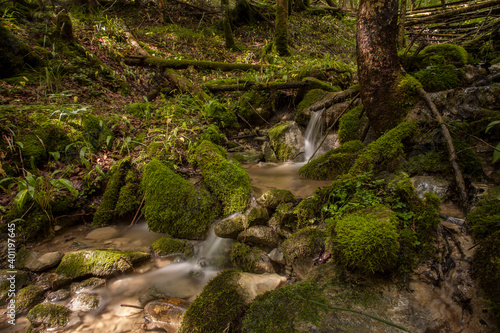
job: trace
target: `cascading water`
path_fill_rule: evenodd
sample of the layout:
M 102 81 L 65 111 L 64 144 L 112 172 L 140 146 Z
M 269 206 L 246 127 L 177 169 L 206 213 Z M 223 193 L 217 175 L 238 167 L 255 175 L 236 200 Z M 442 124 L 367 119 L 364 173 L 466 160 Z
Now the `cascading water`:
M 311 117 L 305 132 L 304 139 L 305 150 L 304 155 L 304 162 L 308 162 L 313 156 L 318 146 L 323 135 L 324 128 L 324 124 L 323 117 L 324 109 L 321 110 L 313 113 L 312 112 Z

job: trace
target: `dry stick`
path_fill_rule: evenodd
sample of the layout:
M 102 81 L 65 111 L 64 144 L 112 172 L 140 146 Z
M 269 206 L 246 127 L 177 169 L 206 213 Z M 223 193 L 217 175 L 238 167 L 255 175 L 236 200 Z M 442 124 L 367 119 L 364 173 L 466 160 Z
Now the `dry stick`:
M 144 307 L 139 306 L 135 305 L 125 304 L 120 304 L 121 307 L 126 307 L 135 308 L 137 309 L 144 310 Z
M 243 94 L 242 95 L 240 91 L 241 98 L 242 97 L 251 108 L 254 112 L 256 114 L 267 124 L 270 125 L 269 122 L 266 121 L 255 109 Z
M 447 126 L 439 112 L 436 106 L 432 101 L 427 93 L 423 88 L 416 88 L 419 95 L 427 104 L 432 113 L 435 118 L 439 123 L 444 137 L 446 142 L 446 146 L 448 151 L 449 156 L 449 160 L 453 167 L 461 201 L 465 208 L 468 208 L 468 200 L 465 183 L 463 177 L 463 176 L 457 161 L 457 157 L 452 138 Z
M 320 143 L 316 149 L 307 162 L 308 163 L 310 162 L 324 142 L 329 133 L 333 128 L 341 117 L 350 107 L 354 102 L 360 95 L 360 93 L 358 93 L 350 102 L 338 116 L 332 124 L 327 130 L 325 135 Z
M 145 195 L 144 195 L 139 206 L 138 210 L 137 210 L 131 223 L 129 226 L 132 226 L 134 223 L 137 216 L 139 212 L 142 207 L 143 204 L 145 200 Z

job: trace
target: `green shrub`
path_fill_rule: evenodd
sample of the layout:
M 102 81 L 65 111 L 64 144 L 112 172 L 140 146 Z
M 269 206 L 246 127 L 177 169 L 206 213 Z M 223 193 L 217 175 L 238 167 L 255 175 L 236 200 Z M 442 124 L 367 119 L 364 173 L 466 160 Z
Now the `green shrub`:
M 398 239 L 399 235 L 396 227 L 397 221 L 396 215 L 392 211 L 379 209 L 380 210 L 371 210 L 358 212 L 347 215 L 335 223 L 334 230 L 332 253 L 339 264 L 347 268 L 356 269 L 364 273 L 368 273 L 383 272 L 391 269 L 396 265 L 399 252 L 399 246 Z

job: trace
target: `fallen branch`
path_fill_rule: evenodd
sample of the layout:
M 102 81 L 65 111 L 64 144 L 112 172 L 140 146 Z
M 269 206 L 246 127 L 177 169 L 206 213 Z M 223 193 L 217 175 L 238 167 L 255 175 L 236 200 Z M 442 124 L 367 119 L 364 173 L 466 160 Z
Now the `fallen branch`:
M 200 87 L 194 85 L 189 81 L 183 77 L 179 76 L 173 69 L 167 69 L 163 74 L 171 83 L 178 87 L 180 91 L 185 93 L 189 93 L 197 97 L 201 100 L 207 102 L 211 99 Z
M 164 59 L 156 57 L 130 56 L 124 59 L 124 63 L 130 66 L 140 66 L 164 68 L 179 69 L 185 69 L 189 67 L 193 67 L 199 69 L 203 69 L 227 71 L 242 70 L 240 71 L 255 70 L 260 70 L 262 65 L 250 64 L 234 63 L 216 62 L 208 61 L 186 60 Z
M 319 110 L 328 108 L 334 104 L 335 104 L 346 99 L 359 92 L 359 88 L 351 88 L 353 89 L 348 89 L 340 92 L 336 92 L 332 93 L 329 94 L 330 98 L 322 102 L 321 101 L 316 103 L 309 107 L 310 112 L 311 111 L 317 111 Z
M 144 307 L 139 306 L 135 305 L 124 304 L 120 304 L 121 307 L 127 307 L 134 308 L 142 310 L 144 310 Z
M 468 198 L 465 184 L 462 173 L 458 164 L 457 160 L 458 160 L 451 135 L 446 124 L 443 119 L 438 110 L 436 106 L 432 101 L 430 97 L 427 93 L 423 88 L 417 88 L 418 95 L 425 101 L 432 113 L 435 118 L 439 123 L 445 140 L 449 156 L 449 160 L 454 170 L 456 183 L 459 191 L 460 199 L 462 203 L 467 210 L 468 207 Z
M 264 83 L 253 81 L 245 81 L 233 84 L 220 85 L 218 84 L 205 84 L 204 87 L 205 88 L 212 92 L 242 91 L 253 90 L 269 90 L 274 89 L 278 90 L 291 89 L 296 89 L 304 87 L 307 87 L 310 83 L 304 80 L 305 81 L 283 82 L 270 82 Z

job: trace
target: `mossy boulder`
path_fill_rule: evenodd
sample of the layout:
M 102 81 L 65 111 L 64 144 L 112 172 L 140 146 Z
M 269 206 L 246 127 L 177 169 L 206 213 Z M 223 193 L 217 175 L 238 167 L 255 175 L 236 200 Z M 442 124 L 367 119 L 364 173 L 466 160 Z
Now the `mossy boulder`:
M 152 243 L 151 246 L 153 253 L 159 256 L 163 256 L 177 254 L 181 254 L 186 257 L 190 257 L 193 255 L 194 251 L 192 244 L 185 240 L 177 239 L 169 237 L 162 237 Z
M 428 46 L 421 51 L 419 55 L 422 65 L 426 66 L 439 64 L 452 63 L 458 66 L 464 66 L 468 61 L 468 55 L 466 50 L 462 47 L 455 44 L 434 44 Z
M 349 170 L 349 173 L 354 174 L 358 174 L 370 171 L 379 171 L 379 169 L 387 170 L 388 171 L 397 169 L 402 162 L 402 157 L 404 154 L 404 140 L 410 139 L 416 132 L 418 127 L 416 123 L 412 122 L 403 122 L 384 134 L 375 141 L 369 144 L 357 157 L 353 165 Z
M 57 329 L 63 327 L 69 323 L 70 317 L 70 310 L 66 307 L 62 305 L 48 302 L 44 302 L 33 307 L 28 313 L 27 318 L 31 324 L 30 329 L 38 331 L 39 330 L 48 331 Z
M 292 235 L 283 242 L 282 246 L 283 253 L 288 263 L 292 263 L 294 260 L 308 258 L 312 260 L 312 258 L 317 256 L 325 246 L 325 241 L 327 237 L 326 231 L 315 226 L 312 226 L 301 229 Z
M 90 276 L 103 277 L 108 277 L 118 273 L 122 273 L 130 270 L 134 267 L 132 265 L 150 258 L 150 254 L 139 251 L 128 251 L 130 252 L 107 250 L 82 250 L 67 253 L 63 258 L 56 270 L 56 273 L 65 278 L 76 279 Z
M 120 189 L 118 197 L 114 211 L 115 216 L 124 217 L 122 216 L 130 215 L 136 213 L 139 208 L 143 194 L 140 185 L 141 176 L 139 172 L 136 168 L 131 167 L 127 172 L 124 181 L 124 185 Z
M 454 66 L 450 64 L 440 64 L 438 65 L 429 66 L 426 68 L 412 74 L 421 82 L 424 89 L 429 92 L 434 92 L 446 90 L 455 88 L 460 86 L 464 77 L 463 70 Z
M 236 271 L 230 270 L 226 270 L 221 272 L 204 287 L 202 293 L 196 298 L 183 315 L 181 325 L 178 331 L 180 333 L 219 333 L 231 326 L 234 330 L 238 325 L 238 321 L 241 317 L 244 311 L 245 305 L 245 301 L 240 288 L 237 283 L 239 275 Z
M 255 333 L 264 332 L 282 333 L 299 332 L 307 332 L 311 324 L 318 324 L 323 318 L 324 304 L 328 303 L 323 294 L 321 288 L 315 286 L 309 282 L 305 281 L 271 291 L 258 296 L 253 302 L 245 314 L 243 321 L 243 331 Z
M 322 209 L 323 201 L 319 195 L 313 194 L 313 195 L 304 199 L 295 207 L 294 212 L 298 219 L 297 223 L 299 228 L 300 228 L 314 224 Z
M 202 141 L 206 140 L 218 145 L 221 145 L 226 139 L 225 135 L 221 133 L 219 129 L 216 125 L 212 124 L 211 124 L 204 130 L 200 137 L 201 142 Z
M 311 113 L 308 108 L 323 98 L 327 95 L 327 91 L 323 89 L 312 89 L 307 92 L 297 106 L 297 112 L 295 118 L 295 122 L 303 126 L 307 126 L 311 117 Z
M 363 113 L 363 107 L 364 106 L 360 105 L 351 109 L 347 112 L 340 118 L 339 123 L 338 138 L 341 143 L 345 143 L 349 141 L 362 139 L 361 136 L 363 128 L 367 122 L 367 117 L 362 117 Z
M 43 300 L 44 291 L 41 287 L 34 285 L 30 285 L 20 290 L 16 295 L 15 300 L 15 309 L 16 313 L 22 313 L 29 310 L 35 306 L 35 305 Z
M 299 155 L 300 152 L 304 151 L 304 140 L 302 132 L 296 122 L 284 122 L 276 125 L 269 130 L 268 134 L 272 148 L 275 153 L 278 160 L 283 161 L 292 160 Z
M 269 214 L 266 208 L 261 206 L 256 206 L 248 209 L 246 213 L 247 219 L 246 218 L 248 227 L 256 225 L 266 225 L 269 219 Z
M 357 153 L 365 147 L 361 141 L 350 141 L 337 148 L 333 149 L 303 166 L 299 169 L 298 173 L 300 176 L 312 179 L 329 180 L 333 180 L 338 176 L 348 172 L 354 161 L 357 156 Z
M 234 214 L 220 221 L 215 225 L 214 230 L 215 234 L 219 237 L 224 238 L 237 239 L 238 235 L 244 230 L 248 223 L 246 219 L 246 215 L 240 214 L 234 215 Z
M 356 269 L 363 273 L 368 273 L 383 272 L 394 268 L 397 262 L 400 246 L 398 242 L 399 233 L 397 229 L 398 221 L 395 213 L 389 210 L 380 208 L 378 209 L 371 209 L 346 215 L 335 223 L 332 229 L 332 236 L 330 240 L 329 252 L 332 253 L 337 263 L 342 266 L 351 269 Z
M 243 243 L 235 242 L 232 246 L 230 257 L 232 263 L 234 267 L 245 272 L 257 273 L 255 270 L 258 262 L 261 258 L 261 251 L 255 248 Z
M 149 229 L 155 232 L 162 233 L 166 233 L 174 237 L 193 239 L 200 239 L 204 237 L 208 228 L 211 223 L 219 214 L 219 207 L 206 189 L 194 186 L 189 182 L 178 175 L 167 166 L 161 162 L 154 159 L 146 165 L 141 185 L 145 194 L 145 198 L 143 212 L 148 224 Z
M 239 164 L 227 160 L 225 150 L 211 142 L 207 141 L 203 141 L 195 150 L 191 156 L 192 163 L 200 169 L 206 184 L 211 192 L 219 199 L 223 206 L 223 212 L 225 216 L 229 215 L 236 212 L 243 212 L 247 207 L 250 194 L 252 190 L 249 177 L 246 171 Z
M 237 240 L 241 242 L 249 243 L 268 248 L 273 248 L 277 246 L 281 243 L 281 239 L 277 233 L 271 228 L 267 226 L 253 226 L 239 233 Z
M 479 241 L 500 230 L 500 187 L 494 187 L 496 188 L 489 189 L 485 196 L 480 200 L 467 216 L 467 221 L 469 228 L 470 228 L 475 239 Z
M 278 189 L 272 189 L 263 194 L 262 196 L 257 199 L 257 202 L 267 208 L 272 209 L 276 209 L 279 205 L 283 203 L 294 202 L 296 201 L 296 197 L 292 192 L 288 190 Z
M 435 151 L 431 151 L 422 154 L 414 155 L 409 158 L 404 162 L 402 166 L 404 171 L 408 173 L 410 176 L 431 174 L 444 173 L 450 169 L 448 158 L 443 154 Z

